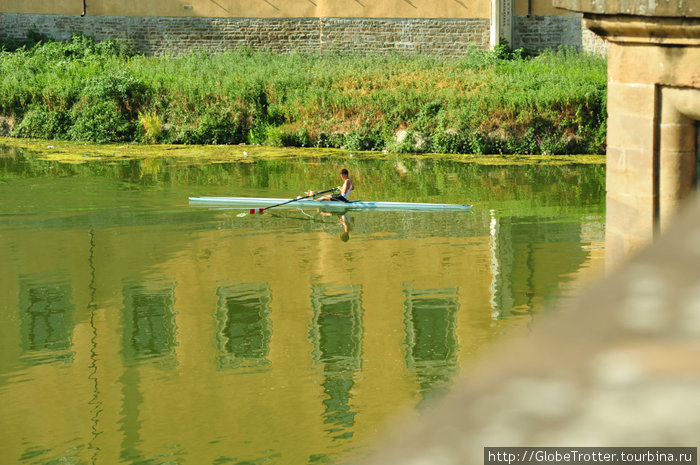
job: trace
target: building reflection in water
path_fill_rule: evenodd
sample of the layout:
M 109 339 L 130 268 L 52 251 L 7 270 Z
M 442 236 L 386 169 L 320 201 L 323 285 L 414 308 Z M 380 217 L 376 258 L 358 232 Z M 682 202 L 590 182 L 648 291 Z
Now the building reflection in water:
M 175 351 L 177 331 L 174 308 L 175 301 L 174 294 L 175 285 L 171 283 L 137 284 L 133 283 L 125 285 L 123 289 L 124 307 L 123 355 L 126 361 L 139 362 L 148 359 L 158 359 L 163 364 L 171 367 L 176 364 L 176 356 Z
M 25 276 L 20 281 L 20 301 L 21 347 L 24 360 L 30 364 L 37 364 L 57 362 L 72 362 L 74 354 L 72 347 L 72 336 L 74 328 L 73 315 L 73 305 L 71 301 L 71 285 L 63 282 L 53 282 L 47 283 Z
M 0 162 L 0 174 L 13 173 L 1 187 L 3 202 L 0 332 L 0 427 L 8 438 L 0 449 L 0 462 L 85 463 L 328 463 L 366 442 L 404 407 L 423 404 L 447 391 L 463 362 L 503 333 L 531 321 L 527 312 L 542 309 L 546 299 L 601 256 L 602 248 L 590 247 L 603 238 L 602 209 L 585 207 L 584 198 L 552 210 L 547 203 L 569 195 L 557 186 L 552 199 L 522 193 L 519 186 L 541 186 L 543 182 L 520 182 L 519 169 L 494 178 L 480 169 L 445 166 L 455 179 L 465 179 L 460 197 L 485 179 L 517 188 L 517 202 L 497 186 L 486 185 L 480 198 L 493 212 L 477 208 L 469 215 L 358 212 L 347 244 L 336 237 L 350 222 L 298 220 L 296 212 L 241 217 L 228 210 L 186 208 L 183 200 L 192 188 L 170 183 L 162 189 L 125 189 L 121 175 L 107 165 L 65 165 L 18 158 L 14 168 Z M 305 184 L 316 168 L 313 164 L 275 161 L 256 164 L 197 166 L 190 172 L 173 160 L 168 180 L 221 179 L 220 192 L 274 169 L 273 177 Z M 366 186 L 379 180 L 384 160 L 371 166 L 362 163 Z M 133 187 L 140 182 L 142 171 L 130 162 L 125 180 Z M 270 183 L 264 179 L 240 194 L 253 195 Z M 377 182 L 377 193 L 385 197 L 403 194 L 386 190 Z M 96 170 L 115 174 L 94 184 Z M 418 186 L 407 191 L 433 195 Z M 425 187 L 435 185 L 428 175 Z
M 404 316 L 406 355 L 406 367 L 415 373 L 420 389 L 421 399 L 419 406 L 446 393 L 452 379 L 458 371 L 458 352 L 459 346 L 456 333 L 459 305 L 457 288 L 420 289 L 406 288 L 404 292 Z
M 270 289 L 267 283 L 240 283 L 232 285 L 220 287 L 217 292 L 219 298 L 216 312 L 217 330 L 218 369 L 245 368 L 257 368 L 266 366 L 270 363 L 268 359 L 272 334 L 272 326 L 270 318 L 270 304 L 272 297 Z
M 536 309 L 545 307 L 548 302 L 553 300 L 575 277 L 586 261 L 590 260 L 590 252 L 582 247 L 583 238 L 587 236 L 602 237 L 602 227 L 597 231 L 594 221 L 588 225 L 589 231 L 584 231 L 580 220 L 563 217 L 531 216 L 499 218 L 495 210 L 490 210 L 489 239 L 491 282 L 489 287 L 491 314 L 492 320 L 503 320 L 513 317 L 533 314 Z
M 310 333 L 310 338 L 313 344 L 313 362 L 322 367 L 324 393 L 327 397 L 323 402 L 325 407 L 324 422 L 329 425 L 328 431 L 334 439 L 352 438 L 356 412 L 351 408 L 352 389 L 355 383 L 355 376 L 362 368 L 362 287 L 357 285 L 338 286 L 325 284 L 313 284 L 311 292 L 311 298 L 313 314 Z

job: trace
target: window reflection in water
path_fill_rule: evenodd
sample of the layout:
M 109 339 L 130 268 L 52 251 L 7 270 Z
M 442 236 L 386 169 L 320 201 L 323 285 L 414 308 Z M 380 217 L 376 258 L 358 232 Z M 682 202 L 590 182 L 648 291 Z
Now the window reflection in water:
M 422 399 L 419 405 L 445 393 L 458 369 L 457 353 L 459 348 L 456 332 L 456 320 L 459 307 L 456 288 L 430 289 L 418 289 L 406 288 L 404 292 L 404 321 L 406 336 L 406 362 L 408 369 L 416 373 Z
M 351 407 L 352 392 L 356 373 L 362 368 L 362 286 L 339 286 L 315 283 L 312 287 L 312 301 L 313 317 L 310 334 L 313 345 L 313 358 L 315 363 L 323 367 L 323 387 L 326 394 L 324 420 L 326 424 L 330 425 L 328 430 L 334 439 L 352 438 L 356 412 Z
M 225 369 L 245 367 L 261 367 L 269 364 L 268 356 L 272 329 L 270 317 L 270 303 L 272 299 L 270 289 L 266 283 L 241 283 L 229 286 L 220 287 L 217 292 L 219 299 L 216 314 L 218 328 L 217 333 L 218 363 L 219 369 Z
M 37 364 L 57 362 L 72 362 L 74 354 L 71 350 L 74 325 L 73 320 L 73 305 L 71 301 L 71 286 L 66 283 L 41 283 L 29 278 L 21 279 L 20 293 L 21 346 L 25 361 L 31 364 Z
M 140 284 L 132 284 L 124 287 L 123 291 L 124 301 L 124 340 L 123 351 L 125 359 L 132 361 L 137 361 L 154 358 L 160 358 L 174 365 L 177 328 L 176 329 L 174 306 L 174 284 L 168 284 L 157 287 L 150 287 Z

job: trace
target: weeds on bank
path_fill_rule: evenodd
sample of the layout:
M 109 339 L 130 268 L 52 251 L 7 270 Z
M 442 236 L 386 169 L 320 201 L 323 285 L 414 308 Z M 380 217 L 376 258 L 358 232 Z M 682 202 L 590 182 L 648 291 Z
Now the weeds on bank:
M 474 49 L 463 58 L 448 59 L 431 56 L 372 56 L 294 53 L 283 55 L 244 49 L 219 55 L 201 53 L 153 58 L 137 55 L 126 44 L 115 41 L 95 42 L 81 35 L 63 43 L 42 41 L 34 35 L 35 43 L 23 47 L 0 45 L 0 116 L 11 122 L 13 136 L 105 142 L 137 140 L 152 143 L 209 144 L 232 144 L 247 143 L 286 146 L 344 147 L 349 149 L 455 153 L 510 153 L 533 154 L 604 153 L 606 78 L 605 60 L 568 49 L 528 58 L 523 51 L 500 46 L 493 51 Z

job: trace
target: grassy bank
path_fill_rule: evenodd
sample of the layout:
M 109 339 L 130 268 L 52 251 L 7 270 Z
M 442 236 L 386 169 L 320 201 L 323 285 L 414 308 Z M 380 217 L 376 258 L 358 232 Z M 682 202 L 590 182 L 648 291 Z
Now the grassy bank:
M 176 144 L 260 144 L 278 146 L 336 147 L 357 150 L 385 150 L 403 152 L 555 154 L 604 152 L 606 83 L 605 60 L 572 51 L 546 53 L 532 59 L 502 49 L 495 53 L 475 49 L 469 56 L 457 60 L 420 56 L 360 56 L 305 54 L 280 55 L 246 50 L 221 55 L 195 54 L 173 57 L 145 57 L 131 53 L 120 42 L 95 43 L 82 36 L 65 43 L 49 42 L 0 54 L 0 135 L 98 142 L 142 142 Z

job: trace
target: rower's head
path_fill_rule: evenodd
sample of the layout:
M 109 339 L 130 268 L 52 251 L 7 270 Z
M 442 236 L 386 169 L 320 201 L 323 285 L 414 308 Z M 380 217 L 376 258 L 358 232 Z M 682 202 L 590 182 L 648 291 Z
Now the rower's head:
M 349 174 L 348 170 L 344 168 L 345 169 L 342 169 L 340 173 L 342 178 L 345 179 L 349 177 Z

